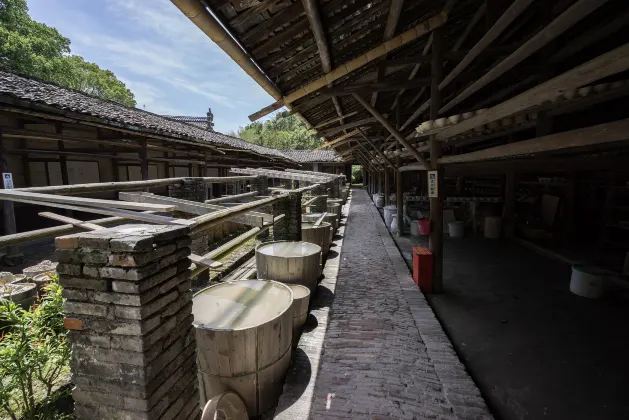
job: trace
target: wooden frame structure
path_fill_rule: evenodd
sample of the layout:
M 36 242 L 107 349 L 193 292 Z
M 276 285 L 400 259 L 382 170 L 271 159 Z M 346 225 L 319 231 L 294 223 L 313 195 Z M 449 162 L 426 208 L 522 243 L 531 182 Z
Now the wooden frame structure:
M 413 2 L 401 0 L 376 2 L 358 1 L 344 7 L 337 1 L 291 0 L 280 5 L 270 2 L 243 8 L 234 0 L 204 2 L 255 64 L 279 92 L 274 104 L 252 115 L 252 120 L 285 104 L 326 140 L 323 148 L 335 149 L 345 162 L 363 165 L 369 192 L 382 191 L 381 180 L 395 183 L 399 197 L 402 178 L 414 176 L 412 171 L 438 169 L 442 183 L 451 165 L 492 165 L 490 160 L 526 157 L 534 168 L 537 159 L 559 162 L 567 154 L 626 153 L 628 136 L 622 115 L 613 111 L 627 106 L 629 70 L 629 37 L 619 30 L 629 22 L 629 6 L 621 0 L 569 0 L 556 3 L 522 0 L 499 2 L 484 0 Z M 435 280 L 439 290 L 441 251 L 440 227 L 430 238 L 437 262 Z M 435 226 L 441 226 L 442 196 L 431 201 L 431 215 Z M 399 168 L 394 180 L 389 179 L 386 168 Z M 418 125 L 429 120 L 428 130 Z M 594 134 L 587 140 L 582 133 Z

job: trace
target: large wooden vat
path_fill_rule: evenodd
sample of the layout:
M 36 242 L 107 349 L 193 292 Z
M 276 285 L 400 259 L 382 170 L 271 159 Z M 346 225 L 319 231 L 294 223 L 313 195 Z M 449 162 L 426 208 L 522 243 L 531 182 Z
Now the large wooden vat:
M 333 203 L 328 202 L 327 205 L 326 210 L 328 213 L 332 213 L 336 214 L 339 221 L 341 220 L 341 208 L 342 210 L 341 204 Z
M 318 226 L 314 227 L 314 223 L 308 222 L 302 222 L 302 241 L 316 244 L 320 246 L 322 250 L 322 257 L 326 258 L 329 251 L 333 234 L 332 224 L 325 222 L 321 222 Z
M 333 228 L 334 233 L 338 229 L 339 221 L 338 216 L 334 213 L 328 213 L 324 219 L 324 221 L 331 224 Z M 313 223 L 317 221 L 321 217 L 322 213 L 307 213 L 302 215 L 302 222 L 306 222 Z
M 257 278 L 274 280 L 289 284 L 300 284 L 309 288 L 314 294 L 320 274 L 321 247 L 315 244 L 306 242 L 288 241 L 276 241 L 260 244 L 256 249 L 256 258 Z
M 297 348 L 302 329 L 308 315 L 308 311 L 310 298 L 310 291 L 307 287 L 294 284 L 289 285 L 293 293 L 293 302 L 292 306 L 293 316 L 293 332 L 292 345 L 293 349 Z
M 228 282 L 211 286 L 195 294 L 193 298 L 193 308 L 201 402 L 202 407 L 209 400 L 222 393 L 232 391 L 238 394 L 245 403 L 249 416 L 255 416 L 275 406 L 282 390 L 284 378 L 290 362 L 293 323 L 292 290 L 287 286 L 276 281 L 243 280 L 236 282 Z

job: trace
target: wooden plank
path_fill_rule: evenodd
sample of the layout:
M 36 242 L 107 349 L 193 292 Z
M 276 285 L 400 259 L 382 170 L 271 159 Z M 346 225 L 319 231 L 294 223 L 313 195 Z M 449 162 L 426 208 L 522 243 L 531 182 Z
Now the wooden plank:
M 144 193 L 128 193 L 120 192 L 119 199 L 127 201 L 145 203 L 162 203 L 174 205 L 179 210 L 186 213 L 198 215 L 203 215 L 219 211 L 226 209 L 227 207 L 195 202 L 187 200 L 173 198 Z M 263 225 L 265 221 L 270 222 L 272 216 L 262 213 L 249 213 L 244 215 L 230 219 L 230 221 L 258 227 Z
M 627 140 L 629 131 L 629 119 L 597 125 L 581 129 L 564 132 L 508 144 L 464 154 L 448 156 L 439 159 L 440 164 L 469 162 L 545 152 L 569 148 L 587 146 Z
M 254 174 L 265 175 L 271 178 L 293 180 L 317 183 L 320 182 L 325 182 L 329 181 L 329 178 L 324 176 L 306 175 L 282 171 L 273 170 L 265 169 L 243 168 L 231 168 L 230 171 L 236 173 L 245 173 Z
M 328 213 L 327 212 L 323 212 L 321 216 L 314 222 L 313 227 L 318 227 L 323 221 L 326 217 Z
M 48 205 L 49 203 L 68 204 L 72 205 L 108 208 L 112 208 L 143 211 L 148 210 L 167 212 L 175 210 L 175 206 L 170 205 L 152 204 L 142 204 L 100 199 L 95 199 L 80 197 L 70 197 L 21 191 L 17 190 L 0 190 L 0 199 L 14 201 L 22 200 L 39 201 L 41 205 Z
M 52 207 L 64 209 L 120 217 L 125 219 L 138 220 L 150 223 L 159 224 L 175 224 L 189 226 L 193 226 L 196 222 L 182 219 L 177 219 L 169 217 L 156 215 L 143 212 L 138 212 L 115 208 L 99 208 L 87 206 L 82 206 L 52 202 L 44 202 L 37 200 L 22 198 L 11 198 L 12 201 L 41 206 Z
M 189 257 L 191 261 L 198 265 L 202 265 L 211 269 L 215 269 L 223 266 L 223 263 L 216 261 L 215 261 L 210 258 L 206 258 L 202 256 L 200 256 L 196 254 L 190 254 Z
M 443 114 L 499 77 L 531 55 L 536 52 L 563 33 L 589 14 L 607 2 L 607 0 L 580 0 L 568 9 L 514 52 L 490 70 L 483 76 L 467 88 L 439 110 L 439 114 Z
M 571 89 L 575 89 L 611 75 L 627 70 L 629 66 L 629 43 L 628 43 L 595 58 L 527 91 L 491 108 L 484 114 L 478 115 L 447 128 L 436 135 L 438 140 L 443 140 L 511 115 L 521 112 L 547 101 L 552 101 L 566 91 Z
M 283 199 L 285 197 L 281 196 L 272 197 L 241 204 L 232 208 L 228 208 L 207 214 L 198 216 L 190 220 L 195 221 L 198 225 L 193 228 L 193 232 L 201 231 L 216 225 L 257 208 L 269 205 L 276 201 Z
M 89 193 L 113 191 L 132 190 L 155 187 L 160 187 L 182 183 L 184 178 L 168 178 L 166 179 L 160 179 L 145 181 L 111 182 L 83 184 L 65 185 L 55 186 L 35 187 L 21 188 L 15 189 L 16 191 L 33 192 L 51 194 L 84 194 Z
M 66 224 L 70 224 L 74 226 L 84 228 L 88 230 L 95 230 L 104 229 L 104 227 L 93 223 L 83 221 L 66 216 L 60 215 L 54 213 L 48 212 L 41 212 L 37 215 L 47 218 L 62 222 Z
M 463 59 L 445 78 L 439 85 L 439 89 L 442 90 L 446 87 L 460 74 L 486 49 L 495 41 L 509 25 L 523 13 L 534 0 L 515 0 L 511 5 L 485 34 L 474 46 Z
M 311 30 L 317 46 L 323 72 L 326 73 L 330 72 L 332 67 L 331 58 L 326 37 L 325 30 L 324 30 L 318 5 L 316 0 L 302 0 L 303 8 L 310 23 Z
M 252 191 L 254 192 L 242 193 L 243 194 L 230 195 L 212 199 L 206 200 L 205 199 L 205 204 L 214 204 L 219 203 L 225 201 L 233 200 L 237 200 L 247 198 L 254 197 L 259 194 L 258 193 L 257 191 Z
M 370 104 L 363 98 L 359 95 L 354 94 L 354 98 L 368 110 L 402 145 L 408 149 L 415 158 L 427 168 L 430 167 L 428 163 L 407 141 L 402 134 L 398 131 Z

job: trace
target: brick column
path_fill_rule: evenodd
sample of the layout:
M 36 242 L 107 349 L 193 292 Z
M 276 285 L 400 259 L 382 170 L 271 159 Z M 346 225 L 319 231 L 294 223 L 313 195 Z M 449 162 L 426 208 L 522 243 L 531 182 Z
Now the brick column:
M 273 226 L 273 240 L 282 240 L 301 241 L 301 193 L 289 193 L 285 195 L 284 199 L 276 201 L 272 205 L 272 213 L 275 217 L 281 214 L 286 214 L 283 220 Z
M 168 185 L 168 197 L 177 198 L 199 202 L 204 202 L 208 196 L 208 189 L 206 184 L 202 178 L 184 178 L 181 184 L 173 185 Z
M 250 188 L 252 192 L 257 191 L 260 195 L 264 196 L 269 195 L 268 186 L 268 178 L 265 176 L 257 176 L 256 178 L 251 180 L 250 183 Z
M 189 228 L 176 226 L 124 225 L 116 227 L 60 237 L 56 239 L 59 280 L 63 288 L 65 319 L 64 324 L 70 331 L 68 337 L 72 345 L 71 363 L 75 419 L 100 419 L 159 420 L 199 418 L 199 400 L 192 309 L 192 295 L 190 291 Z

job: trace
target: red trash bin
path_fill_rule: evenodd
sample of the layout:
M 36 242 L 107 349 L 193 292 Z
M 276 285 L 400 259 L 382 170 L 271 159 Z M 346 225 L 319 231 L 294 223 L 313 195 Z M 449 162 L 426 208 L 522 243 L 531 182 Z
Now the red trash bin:
M 426 219 L 418 219 L 418 226 L 420 235 L 425 236 L 430 235 L 430 220 Z
M 423 292 L 431 293 L 433 289 L 433 254 L 428 248 L 419 246 L 412 247 L 413 263 L 413 279 Z

